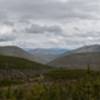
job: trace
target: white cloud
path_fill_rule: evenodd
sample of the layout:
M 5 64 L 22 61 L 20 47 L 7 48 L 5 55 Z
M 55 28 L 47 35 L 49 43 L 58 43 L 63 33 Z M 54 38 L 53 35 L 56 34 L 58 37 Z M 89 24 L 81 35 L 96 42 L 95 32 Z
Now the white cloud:
M 11 34 L 13 30 L 13 28 L 5 25 L 3 26 L 2 24 L 0 27 L 0 34 Z

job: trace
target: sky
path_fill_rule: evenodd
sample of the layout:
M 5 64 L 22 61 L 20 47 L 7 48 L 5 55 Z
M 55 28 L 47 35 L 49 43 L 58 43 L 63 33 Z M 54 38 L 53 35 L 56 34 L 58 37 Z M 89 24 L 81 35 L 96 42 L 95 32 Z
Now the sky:
M 0 46 L 13 45 L 19 46 L 23 48 L 70 48 L 70 49 L 79 47 L 80 46 L 94 44 L 100 44 L 100 0 L 0 0 Z

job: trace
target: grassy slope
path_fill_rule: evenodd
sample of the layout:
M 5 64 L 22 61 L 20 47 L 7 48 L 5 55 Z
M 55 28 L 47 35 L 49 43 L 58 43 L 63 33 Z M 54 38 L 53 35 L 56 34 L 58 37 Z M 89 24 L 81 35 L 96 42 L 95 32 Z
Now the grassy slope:
M 21 58 L 6 56 L 1 56 L 0 54 L 0 69 L 10 69 L 8 68 L 15 69 L 30 69 L 37 70 L 41 69 L 39 70 L 44 69 L 48 69 L 49 67 L 45 65 L 40 64 L 35 62 L 29 61 Z

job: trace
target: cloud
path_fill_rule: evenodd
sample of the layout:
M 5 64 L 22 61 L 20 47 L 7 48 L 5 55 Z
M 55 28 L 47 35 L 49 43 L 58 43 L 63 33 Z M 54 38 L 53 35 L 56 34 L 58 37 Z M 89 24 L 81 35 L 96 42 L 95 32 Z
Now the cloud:
M 61 27 L 57 25 L 50 26 L 48 25 L 43 25 L 33 24 L 29 27 L 27 27 L 23 30 L 25 34 L 26 33 L 30 33 L 37 34 L 47 33 L 52 34 L 52 33 L 57 34 L 62 34 L 62 32 L 63 32 Z
M 35 47 L 33 48 L 40 47 L 49 47 L 47 48 L 54 47 L 71 47 L 69 48 L 77 47 L 81 45 L 89 44 L 100 43 L 100 0 L 42 0 L 42 3 L 41 0 L 0 0 L 0 45 L 11 44 L 17 45 L 23 47 L 27 46 L 28 47 Z
M 0 8 L 5 11 L 6 14 L 8 14 L 8 17 L 11 18 L 21 18 L 30 19 L 47 20 L 58 20 L 58 21 L 62 20 L 66 20 L 66 18 L 78 18 L 87 19 L 91 19 L 96 18 L 94 19 L 100 18 L 99 16 L 100 14 L 99 15 L 100 6 L 100 2 L 99 0 L 93 1 L 95 0 L 68 0 L 66 3 L 65 0 L 62 0 L 65 2 L 63 2 L 60 0 L 42 0 L 42 3 L 41 0 L 22 0 L 18 1 L 12 0 L 3 0 L 5 1 L 1 0 L 3 1 L 0 4 Z M 9 16 L 10 15 L 12 16 Z

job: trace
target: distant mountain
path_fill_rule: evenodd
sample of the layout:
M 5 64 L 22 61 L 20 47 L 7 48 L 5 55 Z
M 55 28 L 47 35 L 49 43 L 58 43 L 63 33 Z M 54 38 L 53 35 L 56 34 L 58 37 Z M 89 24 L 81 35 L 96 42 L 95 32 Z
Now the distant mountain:
M 92 69 L 100 69 L 100 45 L 89 45 L 91 46 L 86 46 L 79 48 L 75 50 L 69 51 L 71 52 L 66 52 L 56 59 L 50 62 L 49 65 L 59 67 L 63 67 L 71 69 L 77 69 L 75 68 L 82 69 L 86 69 L 88 65 L 91 66 Z
M 15 57 L 23 58 L 28 60 L 35 61 L 35 57 L 27 52 L 25 51 L 21 48 L 14 46 L 3 46 L 5 47 L 0 47 L 0 55 L 10 56 Z
M 44 64 L 49 62 L 53 60 L 62 54 L 66 51 L 69 51 L 66 49 L 58 48 L 54 48 L 46 49 L 38 48 L 36 49 L 31 49 L 27 50 L 33 55 L 34 55 L 34 56 L 38 62 L 43 63 L 44 63 Z

